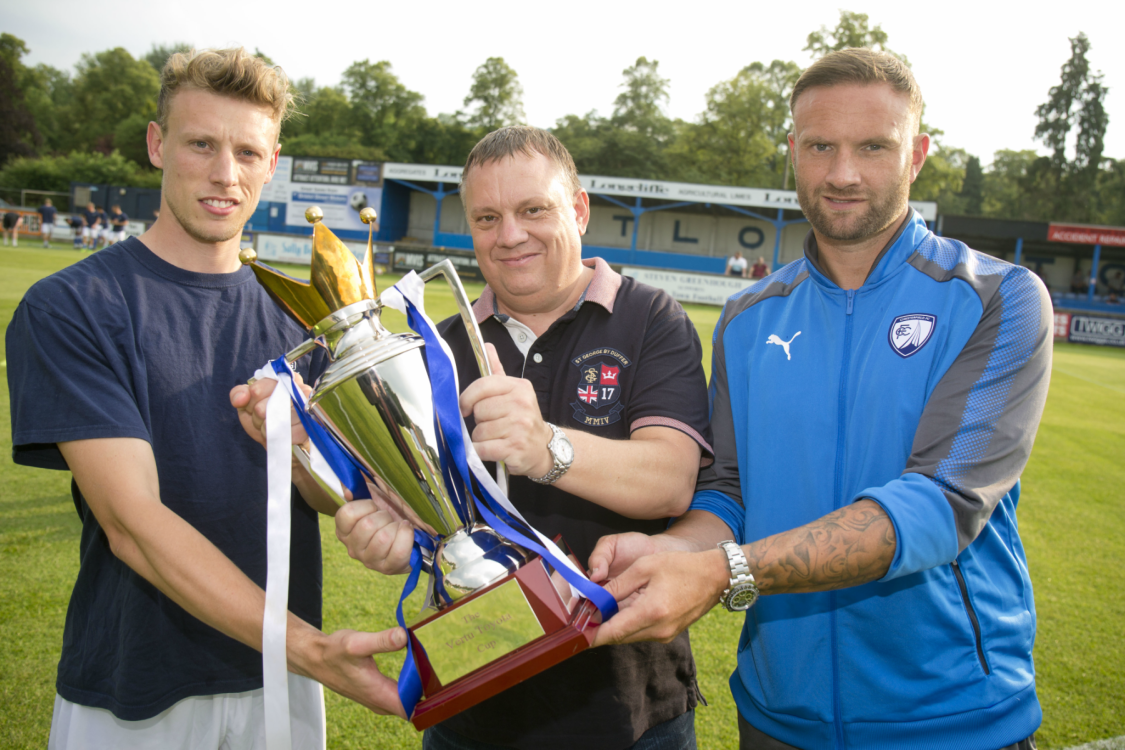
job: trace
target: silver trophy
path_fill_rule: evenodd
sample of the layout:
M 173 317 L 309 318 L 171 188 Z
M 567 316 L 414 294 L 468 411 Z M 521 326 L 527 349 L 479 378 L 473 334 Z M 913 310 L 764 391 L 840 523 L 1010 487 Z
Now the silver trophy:
M 437 426 L 429 376 L 422 352 L 424 340 L 415 333 L 391 333 L 380 322 L 383 305 L 374 283 L 373 249 L 370 240 L 362 263 L 323 225 L 321 209 L 314 207 L 305 212 L 314 229 L 310 282 L 294 279 L 257 261 L 253 250 L 244 250 L 240 257 L 283 310 L 308 330 L 310 338 L 285 356 L 290 363 L 319 346 L 326 350 L 330 363 L 309 397 L 309 412 L 356 459 L 373 481 L 377 493 L 404 517 L 439 540 L 432 557 L 427 555 L 424 565 L 432 574 L 425 608 L 440 609 L 507 576 L 529 560 L 528 553 L 477 520 L 471 501 L 463 502 L 461 512 L 442 476 L 440 449 L 444 437 Z M 490 374 L 478 327 L 465 292 L 451 263 L 447 259 L 419 275 L 425 281 L 441 276 L 450 284 L 483 376 Z M 360 216 L 374 230 L 375 210 L 365 207 Z M 301 446 L 293 446 L 297 457 L 308 467 L 309 457 Z M 341 506 L 346 500 L 322 482 L 322 486 Z M 458 488 L 462 497 L 469 498 L 468 488 Z

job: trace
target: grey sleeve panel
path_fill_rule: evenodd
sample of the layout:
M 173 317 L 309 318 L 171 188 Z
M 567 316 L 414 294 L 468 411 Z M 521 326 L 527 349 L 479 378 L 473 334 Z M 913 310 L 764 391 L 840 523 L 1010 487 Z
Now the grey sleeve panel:
M 954 513 L 960 551 L 975 540 L 1001 498 L 1015 485 L 1029 458 L 1048 390 L 1052 351 L 1052 304 L 1044 285 L 1026 269 L 1005 264 L 969 251 L 965 263 L 948 270 L 918 254 L 909 261 L 915 268 L 943 283 L 958 279 L 971 285 L 980 297 L 984 313 L 966 345 L 932 392 L 917 429 L 906 471 L 927 476 L 941 488 Z
M 709 404 L 715 461 L 700 471 L 696 491 L 715 490 L 728 496 L 744 507 L 739 470 L 734 417 L 731 407 L 728 388 L 724 337 L 725 329 L 734 318 L 762 300 L 779 296 L 786 296 L 809 276 L 802 259 L 782 269 L 727 301 L 714 334 Z

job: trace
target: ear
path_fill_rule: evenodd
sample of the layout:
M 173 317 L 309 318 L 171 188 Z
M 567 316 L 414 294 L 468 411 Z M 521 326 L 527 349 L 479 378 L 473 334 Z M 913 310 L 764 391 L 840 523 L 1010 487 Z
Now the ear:
M 585 189 L 581 188 L 575 195 L 575 206 L 574 206 L 579 234 L 584 236 L 590 219 L 590 206 L 589 197 Z
M 149 158 L 151 163 L 156 167 L 162 169 L 164 165 L 163 162 L 163 133 L 158 123 L 149 121 L 146 137 Z
M 927 157 L 930 144 L 930 138 L 928 134 L 923 133 L 914 136 L 911 160 L 911 175 L 910 182 L 913 183 L 916 179 Z
M 791 132 L 787 134 L 788 152 L 789 150 L 788 156 L 794 169 L 795 167 L 796 156 L 795 139 L 795 134 Z

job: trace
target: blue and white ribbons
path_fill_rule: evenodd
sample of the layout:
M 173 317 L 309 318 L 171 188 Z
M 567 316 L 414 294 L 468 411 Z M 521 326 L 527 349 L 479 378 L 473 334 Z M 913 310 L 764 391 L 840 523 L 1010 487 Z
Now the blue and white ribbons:
M 539 555 L 570 584 L 573 595 L 592 600 L 605 621 L 617 613 L 617 602 L 600 586 L 592 582 L 552 541 L 531 526 L 510 501 L 504 489 L 489 475 L 476 452 L 458 405 L 459 391 L 454 356 L 424 311 L 424 283 L 413 271 L 380 297 L 384 305 L 406 314 L 410 326 L 426 342 L 423 350 L 431 382 L 437 431 L 442 436 L 441 467 L 447 490 L 464 522 L 472 517 L 468 507 L 474 507 L 479 518 L 502 536 Z M 263 630 L 263 662 L 266 675 L 267 750 L 289 750 L 287 703 L 272 697 L 279 689 L 285 695 L 285 612 L 289 568 L 285 565 L 285 586 L 274 580 L 276 534 L 279 555 L 284 533 L 284 556 L 275 559 L 288 561 L 290 458 L 290 422 L 287 405 L 291 402 L 312 442 L 310 467 L 328 487 L 346 487 L 355 499 L 369 497 L 363 468 L 335 439 L 308 414 L 307 404 L 283 357 L 258 372 L 257 377 L 277 378 L 283 387 L 276 388 L 267 405 L 267 446 L 270 458 L 269 570 L 266 614 Z M 416 529 L 408 574 L 395 616 L 404 629 L 403 603 L 418 585 L 424 549 L 432 553 L 439 541 Z M 408 640 L 406 660 L 398 678 L 398 695 L 409 717 L 423 694 L 412 645 Z M 280 472 L 284 463 L 284 532 L 274 523 L 274 463 Z M 284 726 L 284 736 L 272 745 L 270 731 Z M 275 621 L 280 600 L 280 625 Z M 271 706 L 285 715 L 271 714 Z M 280 636 L 280 653 L 275 644 Z M 275 426 L 279 435 L 271 437 Z
M 458 406 L 459 390 L 452 352 L 424 311 L 424 282 L 412 271 L 382 295 L 383 304 L 406 314 L 410 327 L 422 336 L 426 344 L 424 351 L 434 394 L 435 409 L 450 457 L 464 485 L 472 491 L 472 478 L 476 481 L 484 498 L 474 497 L 475 505 L 483 520 L 504 537 L 539 554 L 568 581 L 575 595 L 590 599 L 600 611 L 604 621 L 616 614 L 617 602 L 600 586 L 591 582 L 585 575 L 555 544 L 526 521 L 485 469 L 472 444 L 471 438 Z
M 291 739 L 286 642 L 291 522 L 291 459 L 290 400 L 287 395 L 287 386 L 292 384 L 291 373 L 275 374 L 274 368 L 267 365 L 254 374 L 257 379 L 273 379 L 281 381 L 267 402 L 265 427 L 267 446 L 268 497 L 267 504 L 267 577 L 262 636 L 262 648 L 265 736 L 267 750 L 291 750 Z

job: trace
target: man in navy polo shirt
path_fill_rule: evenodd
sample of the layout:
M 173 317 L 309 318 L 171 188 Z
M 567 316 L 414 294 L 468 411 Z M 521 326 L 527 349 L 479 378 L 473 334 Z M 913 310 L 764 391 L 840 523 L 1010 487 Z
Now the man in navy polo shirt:
M 84 223 L 82 231 L 83 245 L 85 249 L 94 249 L 103 225 L 100 212 L 93 202 L 89 202 L 85 210 L 81 215 Z
M 53 233 L 57 211 L 53 204 L 51 198 L 46 198 L 43 205 L 36 209 L 41 218 L 41 234 L 43 238 L 43 246 L 48 247 Z
M 567 151 L 553 136 L 537 128 L 510 127 L 489 134 L 472 150 L 463 175 L 461 193 L 479 265 L 489 285 L 473 306 L 496 374 L 480 379 L 460 317 L 448 318 L 439 327 L 458 360 L 462 412 L 468 420 L 475 448 L 484 461 L 505 461 L 511 474 L 510 497 L 532 525 L 548 536 L 561 534 L 579 560 L 585 561 L 601 536 L 626 530 L 656 533 L 687 507 L 701 461 L 710 462 L 711 452 L 701 348 L 695 329 L 679 304 L 663 292 L 618 275 L 602 259 L 581 260 L 581 240 L 590 216 L 589 200 Z M 515 748 L 529 750 L 695 748 L 693 709 L 700 698 L 687 633 L 666 644 L 647 643 L 588 650 L 426 731 L 425 750 Z M 353 556 L 383 573 L 404 572 L 412 536 L 410 526 L 366 501 L 351 502 L 337 514 L 337 532 Z
M 126 233 L 129 217 L 122 210 L 120 206 L 115 204 L 111 208 L 111 214 L 109 219 L 111 230 L 107 240 L 107 244 L 112 243 L 121 242 L 125 240 L 127 235 Z

